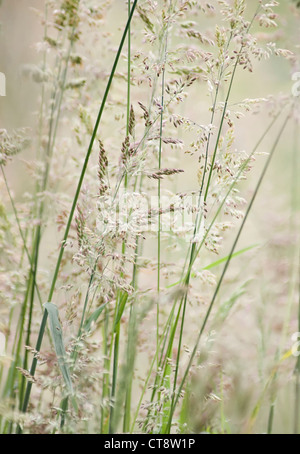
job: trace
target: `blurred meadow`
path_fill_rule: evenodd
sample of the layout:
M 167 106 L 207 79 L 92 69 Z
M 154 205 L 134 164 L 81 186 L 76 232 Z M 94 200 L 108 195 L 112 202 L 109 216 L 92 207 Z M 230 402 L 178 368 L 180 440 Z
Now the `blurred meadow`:
M 299 85 L 294 75 L 300 73 L 299 52 L 300 9 L 294 1 L 229 0 L 225 1 L 143 0 L 129 4 L 123 0 L 2 0 L 0 8 L 0 71 L 6 75 L 6 96 L 0 97 L 0 391 L 0 433 L 118 433 L 195 434 L 205 432 L 215 434 L 300 433 L 300 365 L 298 359 L 299 306 Z M 121 190 L 128 195 L 130 219 L 114 221 L 114 214 L 120 210 L 116 201 Z M 141 212 L 136 194 L 149 202 L 152 196 L 158 205 Z M 188 195 L 187 222 L 180 223 L 181 203 Z M 93 129 L 102 102 L 104 109 L 99 126 Z M 125 27 L 131 6 L 134 10 L 129 31 Z M 110 73 L 119 48 L 121 54 L 114 74 Z M 139 225 L 144 221 L 156 226 L 152 231 Z M 88 149 L 91 155 L 85 170 L 83 163 Z M 125 39 L 123 47 L 119 47 L 123 32 Z

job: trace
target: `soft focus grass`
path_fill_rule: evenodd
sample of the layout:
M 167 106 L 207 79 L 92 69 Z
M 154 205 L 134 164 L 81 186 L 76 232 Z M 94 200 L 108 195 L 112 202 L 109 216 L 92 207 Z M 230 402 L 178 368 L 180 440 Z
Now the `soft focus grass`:
M 244 296 L 238 308 L 234 308 L 231 316 L 219 330 L 214 343 L 212 360 L 221 361 L 228 375 L 234 377 L 229 389 L 229 398 L 225 402 L 223 427 L 224 432 L 240 430 L 240 422 L 237 415 L 244 410 L 243 405 L 254 409 L 260 397 L 252 383 L 257 380 L 256 370 L 260 371 L 261 385 L 271 376 L 277 347 L 278 334 L 286 317 L 289 297 L 290 274 L 295 272 L 289 268 L 293 254 L 288 221 L 292 213 L 298 210 L 299 206 L 291 207 L 292 193 L 300 188 L 290 185 L 293 178 L 293 125 L 288 125 L 284 141 L 279 143 L 266 178 L 262 183 L 259 197 L 254 204 L 240 239 L 237 250 L 256 244 L 262 246 L 233 258 L 228 273 L 226 290 L 222 294 L 222 301 L 232 297 L 237 288 L 236 282 L 241 275 L 240 288 L 250 280 L 251 293 Z M 42 33 L 37 25 L 20 48 L 20 39 L 12 39 L 12 32 L 4 26 L 2 40 L 5 35 L 5 43 L 3 47 L 3 72 L 7 67 L 8 85 L 7 98 L 0 98 L 1 108 L 0 115 L 1 127 L 8 129 L 35 123 L 30 113 L 38 109 L 37 88 L 31 82 L 24 82 L 25 87 L 17 83 L 20 65 L 37 58 L 30 47 Z M 230 102 L 245 98 L 265 96 L 272 92 L 289 91 L 291 83 L 288 77 L 288 65 L 277 63 L 273 59 L 258 65 L 255 81 L 243 72 L 239 70 L 234 82 Z M 272 432 L 292 432 L 294 418 L 290 411 L 294 396 L 293 381 L 285 382 L 282 390 L 276 392 L 277 400 Z M 19 24 L 20 33 L 22 28 L 35 23 L 28 10 L 28 6 L 40 7 L 39 2 L 27 1 L 19 2 L 11 1 L 3 3 L 1 20 L 8 25 L 12 20 Z M 251 151 L 268 126 L 270 120 L 265 118 L 264 123 L 252 116 L 240 122 L 239 147 Z M 111 347 L 110 365 L 113 369 L 113 382 L 123 378 L 118 366 L 120 342 L 119 312 L 126 303 L 126 293 L 120 293 L 116 309 L 114 343 Z M 22 162 L 7 169 L 7 175 L 13 188 L 16 202 L 21 201 L 25 192 L 32 190 L 33 183 L 23 176 Z M 40 252 L 41 264 L 47 267 L 50 248 L 46 244 L 57 243 L 62 239 L 50 226 L 44 234 L 46 239 L 42 244 Z M 282 353 L 290 348 L 289 340 L 292 333 L 297 331 L 296 316 L 297 308 L 294 304 L 294 292 L 291 297 L 291 317 L 282 344 Z M 247 200 L 251 200 L 252 193 L 265 163 L 265 156 L 261 156 L 256 164 L 255 169 L 243 188 L 248 195 Z M 137 405 L 138 401 L 133 390 L 128 389 L 126 400 L 127 404 L 123 424 L 125 432 L 134 428 L 134 422 L 129 415 L 131 404 Z M 269 403 L 266 402 L 250 430 L 261 432 L 266 432 L 269 415 Z M 200 115 L 207 110 L 210 100 L 205 98 L 202 105 L 195 107 L 192 96 L 185 106 L 192 116 Z M 124 23 L 126 8 L 121 11 L 118 4 L 114 4 L 110 15 L 117 18 L 116 30 L 120 36 L 119 24 Z M 145 288 L 158 280 L 157 291 L 161 289 L 159 266 L 157 276 L 153 273 L 142 276 Z M 267 137 L 260 151 L 269 152 L 279 131 L 279 125 L 275 133 Z M 168 414 L 173 407 L 165 404 L 162 426 L 164 431 L 170 431 L 170 420 Z M 158 250 L 159 262 L 161 258 L 160 235 L 157 242 L 147 242 L 143 255 L 154 248 Z M 222 251 L 223 258 L 229 255 L 237 230 L 228 235 L 228 245 Z M 116 431 L 114 423 L 120 417 L 111 410 L 109 427 L 103 425 L 102 430 Z M 135 315 L 131 312 L 132 331 L 128 341 L 135 342 Z M 187 171 L 182 180 L 183 190 L 188 185 L 193 186 Z M 163 366 L 165 377 L 170 373 L 166 354 Z M 288 358 L 282 367 L 287 364 L 291 375 L 293 368 L 292 361 Z M 146 363 L 147 358 L 136 366 L 139 372 L 143 370 Z M 127 90 L 127 124 L 131 91 Z M 106 393 L 111 392 L 111 398 L 116 398 L 116 388 L 106 389 Z M 31 152 L 24 151 L 23 159 L 32 159 Z M 285 7 L 282 3 L 280 7 L 283 16 L 292 20 L 285 12 Z M 180 326 L 175 317 L 170 329 Z M 172 331 L 169 342 L 170 353 L 173 347 Z M 221 276 L 223 264 L 219 265 L 217 276 Z M 196 390 L 202 378 L 195 377 Z M 76 186 L 66 189 L 71 196 Z M 157 312 L 157 323 L 159 324 L 160 310 L 158 305 Z M 121 67 L 126 73 L 126 62 L 122 61 Z M 106 124 L 103 132 L 110 134 L 109 128 Z M 156 346 L 161 345 L 156 331 Z M 182 338 L 177 351 L 182 352 Z M 163 157 L 160 153 L 160 166 L 163 166 Z M 95 134 L 89 148 L 90 153 L 95 138 Z M 161 360 L 157 357 L 152 367 Z M 249 430 L 246 421 L 243 430 Z M 50 293 L 51 301 L 55 283 Z M 77 200 L 75 198 L 73 208 L 74 212 Z M 189 161 L 183 157 L 184 165 Z M 158 183 L 158 194 L 160 194 L 160 183 Z M 60 128 L 58 134 L 65 134 Z M 284 28 L 290 27 L 287 21 Z M 43 329 L 47 326 L 44 319 Z M 283 272 L 284 279 L 279 280 Z M 186 304 L 182 299 L 182 308 Z M 230 420 L 229 429 L 226 420 Z M 166 379 L 167 386 L 172 386 Z

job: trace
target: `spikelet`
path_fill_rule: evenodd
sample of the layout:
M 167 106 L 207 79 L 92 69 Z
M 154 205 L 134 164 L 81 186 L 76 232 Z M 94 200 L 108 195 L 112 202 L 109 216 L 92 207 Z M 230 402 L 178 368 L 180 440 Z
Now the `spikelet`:
M 177 174 L 182 173 L 185 171 L 181 169 L 173 169 L 163 168 L 165 169 L 160 169 L 152 173 L 147 175 L 149 179 L 155 179 L 160 180 L 158 179 L 163 179 L 164 176 L 169 176 Z
M 127 136 L 124 141 L 122 145 L 121 152 L 121 158 L 124 165 L 126 165 L 126 163 L 130 155 L 130 141 L 129 136 Z
M 152 122 L 151 122 L 149 113 L 146 107 L 140 102 L 138 102 L 139 106 L 140 106 L 144 113 L 145 126 L 148 127 L 150 127 L 152 124 Z
M 78 204 L 77 209 L 78 214 L 75 218 L 76 227 L 78 243 L 79 248 L 81 248 L 83 244 L 84 236 L 84 230 L 86 222 L 85 219 L 84 215 L 81 209 Z
M 129 134 L 133 137 L 135 128 L 136 121 L 134 111 L 132 104 L 131 106 L 129 120 L 128 130 Z
M 107 172 L 108 161 L 105 149 L 101 140 L 99 140 L 99 151 L 98 172 L 98 177 L 100 185 L 99 186 L 99 192 L 100 196 L 103 196 L 106 192 L 108 188 L 108 186 L 106 182 L 105 183 L 105 179 Z

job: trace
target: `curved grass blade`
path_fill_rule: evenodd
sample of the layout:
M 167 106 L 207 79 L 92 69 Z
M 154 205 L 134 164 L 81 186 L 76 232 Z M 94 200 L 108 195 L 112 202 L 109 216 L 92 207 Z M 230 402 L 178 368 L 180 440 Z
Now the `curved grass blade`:
M 115 333 L 117 328 L 121 320 L 122 316 L 123 315 L 127 300 L 128 300 L 128 293 L 124 293 L 121 298 L 117 314 L 114 326 Z
M 73 396 L 73 389 L 71 377 L 69 369 L 66 358 L 66 353 L 63 339 L 62 330 L 59 320 L 59 316 L 57 306 L 51 302 L 47 302 L 44 306 L 48 314 L 49 320 L 50 330 L 59 366 L 67 389 L 69 394 Z
M 83 329 L 87 332 L 90 331 L 92 324 L 92 323 L 97 321 L 104 309 L 107 305 L 109 303 L 105 303 L 103 304 L 97 308 L 85 322 Z
M 227 261 L 229 256 L 228 255 L 210 264 L 205 267 L 201 268 L 201 270 L 209 270 Z M 231 258 L 232 259 L 255 248 L 260 246 L 260 244 L 255 244 L 240 250 L 233 254 Z M 180 280 L 166 287 L 168 289 L 180 284 L 184 283 L 184 280 Z M 191 276 L 194 277 L 196 276 L 195 273 L 192 273 Z

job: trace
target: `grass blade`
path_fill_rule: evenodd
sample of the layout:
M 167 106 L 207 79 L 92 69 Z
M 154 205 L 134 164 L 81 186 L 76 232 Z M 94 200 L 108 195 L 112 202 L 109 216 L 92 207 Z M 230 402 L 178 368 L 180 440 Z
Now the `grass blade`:
M 90 331 L 92 324 L 92 323 L 97 321 L 100 316 L 107 305 L 109 303 L 104 303 L 93 312 L 89 318 L 85 321 L 83 329 L 87 332 Z
M 59 319 L 59 315 L 57 307 L 55 304 L 49 302 L 43 305 L 48 313 L 49 319 L 50 330 L 52 337 L 54 346 L 58 362 L 65 384 L 69 394 L 73 395 L 73 389 L 71 377 L 68 365 L 66 359 L 66 352 L 64 344 L 61 325 Z
M 201 269 L 204 270 L 209 270 L 221 264 L 226 262 L 228 258 L 228 255 L 210 264 L 203 268 Z M 231 259 L 243 254 L 257 247 L 259 247 L 259 244 L 255 244 L 248 247 L 242 249 L 233 254 Z M 177 285 L 184 283 L 184 280 L 180 280 L 175 283 L 171 284 L 165 288 L 169 288 L 168 289 L 176 286 Z M 190 276 L 195 277 L 195 275 L 193 272 Z

